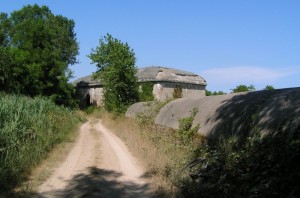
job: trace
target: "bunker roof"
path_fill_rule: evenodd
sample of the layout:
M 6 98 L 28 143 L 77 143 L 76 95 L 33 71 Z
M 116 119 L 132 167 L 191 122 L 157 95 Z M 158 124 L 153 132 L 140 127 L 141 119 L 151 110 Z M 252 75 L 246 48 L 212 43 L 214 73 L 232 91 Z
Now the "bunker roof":
M 206 85 L 206 80 L 198 75 L 191 72 L 184 71 L 176 69 L 158 66 L 151 66 L 149 67 L 139 68 L 136 75 L 138 79 L 138 82 L 153 82 L 157 81 L 170 82 L 178 82 L 182 83 L 191 84 Z
M 175 82 L 189 84 L 203 85 L 203 86 L 207 85 L 206 80 L 202 77 L 198 75 L 191 72 L 184 71 L 176 69 L 158 66 L 152 66 L 148 67 L 138 68 L 136 76 L 138 78 L 138 82 Z M 78 79 L 73 82 L 74 85 L 79 86 L 92 86 L 101 85 L 101 83 L 99 79 L 96 80 L 92 78 L 92 75 L 89 75 Z

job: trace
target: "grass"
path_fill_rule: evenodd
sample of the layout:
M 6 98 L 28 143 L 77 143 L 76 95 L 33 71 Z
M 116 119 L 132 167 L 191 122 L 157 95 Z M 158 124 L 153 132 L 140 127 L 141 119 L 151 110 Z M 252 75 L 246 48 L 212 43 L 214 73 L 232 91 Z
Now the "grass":
M 186 181 L 187 174 L 184 174 L 184 167 L 188 162 L 195 148 L 201 138 L 191 139 L 191 144 L 183 143 L 180 138 L 177 137 L 174 130 L 158 127 L 153 124 L 153 117 L 148 119 L 144 116 L 140 116 L 140 122 L 123 116 L 115 116 L 106 112 L 102 112 L 101 117 L 103 124 L 124 141 L 133 155 L 143 163 L 144 167 L 146 171 L 145 176 L 153 186 L 158 194 L 164 197 L 181 197 L 180 181 Z M 144 120 L 149 120 L 147 125 Z
M 27 179 L 34 167 L 40 164 L 41 161 L 47 157 L 48 153 L 58 144 L 69 141 L 72 133 L 80 121 L 79 116 L 73 111 L 56 105 L 48 99 L 38 97 L 33 99 L 28 97 L 12 95 L 7 95 L 0 92 L 0 178 L 0 192 L 6 192 L 11 190 Z
M 67 156 L 69 152 L 73 147 L 78 133 L 76 132 L 77 133 L 72 133 L 72 135 L 70 135 L 70 139 L 66 142 L 61 142 L 63 143 L 58 144 L 48 153 L 47 158 L 38 165 L 32 169 L 31 173 L 30 173 L 27 181 L 23 182 L 16 188 L 11 192 L 10 196 L 13 197 L 31 197 L 31 194 L 36 192 L 41 184 L 48 179 L 58 166 L 64 161 Z

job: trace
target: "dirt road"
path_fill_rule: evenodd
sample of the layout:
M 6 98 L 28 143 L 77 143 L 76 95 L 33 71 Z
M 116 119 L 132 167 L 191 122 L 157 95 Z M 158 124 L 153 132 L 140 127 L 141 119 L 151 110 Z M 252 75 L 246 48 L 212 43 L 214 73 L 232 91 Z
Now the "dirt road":
M 122 141 L 102 125 L 100 120 L 93 120 L 82 125 L 79 136 L 74 147 L 64 162 L 57 168 L 52 176 L 43 184 L 39 188 L 38 192 L 40 197 L 151 197 L 151 191 L 149 186 L 143 177 L 143 171 L 136 161 L 131 155 Z

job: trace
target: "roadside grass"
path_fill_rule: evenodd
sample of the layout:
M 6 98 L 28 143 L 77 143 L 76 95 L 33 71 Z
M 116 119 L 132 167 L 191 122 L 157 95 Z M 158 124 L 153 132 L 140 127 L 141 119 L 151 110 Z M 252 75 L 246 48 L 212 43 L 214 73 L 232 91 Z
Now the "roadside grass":
M 128 118 L 124 116 L 116 116 L 102 111 L 101 117 L 103 124 L 123 140 L 128 147 L 130 151 L 141 162 L 147 172 L 142 176 L 149 180 L 153 186 L 157 194 L 163 197 L 182 197 L 180 186 L 182 185 L 181 181 L 186 181 L 188 176 L 184 167 L 190 159 L 196 147 L 203 139 L 202 137 L 196 135 L 190 138 L 190 144 L 188 144 L 176 135 L 176 131 L 169 129 L 156 126 L 153 120 L 155 117 L 149 117 L 141 116 L 142 120 L 136 120 Z M 153 116 L 151 113 L 147 115 Z
M 69 139 L 66 141 L 58 144 L 50 151 L 45 160 L 40 163 L 39 165 L 35 166 L 29 174 L 31 176 L 29 176 L 27 181 L 23 182 L 16 188 L 15 188 L 13 192 L 11 192 L 11 195 L 15 197 L 31 197 L 32 192 L 33 194 L 37 192 L 38 188 L 42 183 L 48 179 L 55 170 L 66 158 L 73 147 L 75 143 L 75 141 L 78 135 L 78 130 L 76 131 L 75 129 L 76 132 L 70 134 Z
M 0 93 L 0 177 L 0 194 L 9 192 L 29 179 L 29 177 L 32 172 L 44 159 L 48 157 L 49 152 L 55 150 L 56 146 L 60 144 L 67 144 L 71 142 L 80 121 L 84 121 L 81 114 L 80 115 L 74 111 L 56 105 L 48 99 L 38 97 L 33 99 L 28 97 L 13 95 L 7 95 L 3 93 Z M 43 179 L 38 176 L 37 182 Z M 24 186 L 19 188 L 24 190 Z

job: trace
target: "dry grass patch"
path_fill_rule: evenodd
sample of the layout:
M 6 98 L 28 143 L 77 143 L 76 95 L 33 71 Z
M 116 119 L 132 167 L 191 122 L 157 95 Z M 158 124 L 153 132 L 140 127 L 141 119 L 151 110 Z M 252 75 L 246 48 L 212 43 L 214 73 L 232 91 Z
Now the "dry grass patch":
M 189 146 L 180 144 L 174 135 L 174 131 L 165 129 L 159 128 L 154 125 L 148 125 L 140 126 L 137 121 L 129 118 L 117 116 L 102 112 L 101 118 L 104 125 L 108 128 L 124 141 L 133 155 L 140 160 L 147 171 L 144 176 L 146 178 L 150 181 L 156 190 L 157 193 L 165 197 L 176 197 L 181 196 L 177 185 L 180 178 L 184 176 L 182 173 L 182 168 L 187 162 L 189 157 L 193 150 L 193 146 L 189 145 Z

